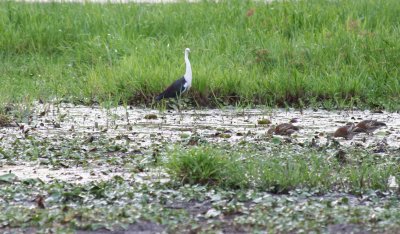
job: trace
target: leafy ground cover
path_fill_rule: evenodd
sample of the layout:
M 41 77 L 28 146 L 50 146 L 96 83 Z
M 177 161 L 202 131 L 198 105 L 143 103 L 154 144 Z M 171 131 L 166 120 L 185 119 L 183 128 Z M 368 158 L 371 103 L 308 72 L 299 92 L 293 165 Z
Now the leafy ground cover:
M 170 4 L 28 4 L 5 1 L 0 3 L 0 26 L 2 30 L 0 37 L 1 78 L 0 83 L 0 103 L 36 100 L 51 100 L 55 98 L 82 103 L 104 102 L 125 103 L 151 103 L 152 98 L 174 80 L 181 76 L 184 70 L 183 49 L 190 46 L 194 80 L 193 89 L 188 95 L 197 105 L 210 105 L 230 103 L 305 106 L 305 105 L 342 107 L 351 105 L 398 109 L 399 89 L 399 63 L 400 43 L 399 18 L 400 4 L 398 0 L 378 1 L 367 0 L 357 1 L 339 1 L 279 1 L 266 4 L 254 1 L 201 1 L 195 4 L 182 3 Z
M 106 182 L 94 182 L 82 186 L 60 182 L 43 183 L 39 181 L 31 180 L 2 185 L 1 193 L 3 201 L 1 207 L 3 211 L 0 215 L 3 230 L 20 230 L 35 229 L 52 231 L 101 230 L 117 230 L 133 228 L 137 225 L 148 223 L 147 231 L 212 231 L 223 230 L 229 232 L 247 232 L 251 230 L 269 230 L 274 232 L 329 231 L 335 234 L 341 227 L 354 232 L 358 230 L 364 232 L 389 232 L 399 228 L 399 200 L 395 194 L 376 191 L 370 191 L 362 196 L 352 196 L 347 194 L 333 193 L 321 195 L 305 190 L 295 190 L 286 195 L 278 195 L 252 190 L 222 190 L 218 188 L 194 185 L 190 186 L 175 187 L 168 185 L 137 186 L 133 183 L 121 178 L 115 178 Z
M 357 136 L 352 141 L 340 140 L 322 141 L 323 135 L 319 132 L 320 139 L 314 143 L 316 127 L 309 132 L 305 129 L 289 137 L 271 136 L 267 134 L 268 127 L 258 121 L 269 116 L 270 122 L 285 121 L 282 117 L 291 118 L 286 112 L 265 115 L 259 110 L 219 110 L 186 112 L 159 112 L 149 109 L 105 109 L 65 105 L 53 106 L 39 104 L 18 116 L 28 121 L 22 125 L 0 128 L 0 231 L 5 232 L 50 232 L 109 233 L 113 231 L 188 232 L 215 232 L 219 231 L 245 233 L 252 231 L 289 232 L 329 232 L 395 233 L 399 228 L 399 181 L 400 173 L 398 147 L 395 142 L 383 140 L 396 135 L 397 124 L 387 123 L 392 130 L 377 131 L 374 135 Z M 383 114 L 382 118 L 392 119 L 395 114 Z M 308 119 L 311 115 L 302 116 L 302 122 L 313 121 Z
M 0 206 L 2 211 L 0 218 L 3 231 L 27 230 L 56 231 L 74 231 L 79 230 L 88 232 L 98 230 L 136 230 L 140 228 L 152 231 L 206 231 L 247 232 L 251 230 L 269 230 L 275 232 L 327 231 L 333 233 L 342 229 L 366 232 L 390 232 L 399 228 L 399 209 L 398 188 L 388 188 L 388 179 L 390 175 L 399 175 L 398 154 L 384 160 L 380 157 L 356 158 L 351 159 L 368 161 L 369 167 L 364 167 L 365 163 L 350 163 L 339 168 L 336 157 L 325 161 L 323 166 L 315 167 L 315 163 L 305 164 L 310 158 L 303 153 L 299 155 L 293 154 L 293 146 L 286 144 L 267 156 L 255 149 L 245 150 L 241 147 L 234 147 L 235 152 L 247 153 L 248 157 L 239 162 L 247 168 L 246 161 L 250 158 L 260 158 L 257 162 L 263 166 L 259 161 L 269 161 L 275 157 L 281 160 L 272 162 L 276 173 L 267 177 L 265 172 L 250 175 L 248 170 L 223 164 L 213 157 L 203 160 L 208 163 L 203 167 L 190 164 L 190 168 L 185 168 L 186 174 L 175 167 L 166 166 L 171 176 L 161 174 L 153 179 L 147 179 L 147 183 L 140 183 L 133 176 L 139 172 L 131 166 L 133 160 L 129 163 L 109 163 L 108 168 L 124 168 L 129 171 L 130 176 L 117 176 L 105 181 L 96 181 L 80 184 L 55 179 L 48 181 L 37 179 L 17 179 L 11 174 L 1 175 Z M 206 145 L 193 148 L 173 150 L 172 154 L 193 156 L 193 153 L 215 155 L 221 150 L 219 145 Z M 221 180 L 213 174 L 209 174 L 206 180 L 196 180 L 197 176 L 209 172 L 211 164 L 216 164 L 221 174 L 227 169 L 231 173 Z M 150 160 L 140 171 L 148 171 L 152 168 L 165 171 L 164 163 L 155 163 Z M 64 168 L 70 163 L 79 165 L 79 158 L 72 159 L 66 154 L 59 156 L 59 161 L 65 161 Z M 167 153 L 165 163 L 176 165 L 178 158 L 169 158 Z M 131 158 L 152 158 L 152 154 L 138 155 L 131 154 Z M 92 170 L 96 171 L 96 165 L 104 160 L 100 158 L 91 162 Z M 318 153 L 318 157 L 327 159 L 324 151 Z M 160 177 L 173 178 L 161 184 Z M 59 167 L 60 163 L 53 163 L 55 168 Z M 286 161 L 290 161 L 292 165 L 286 165 Z M 305 168 L 301 172 L 295 168 Z M 358 154 L 351 154 L 353 158 Z

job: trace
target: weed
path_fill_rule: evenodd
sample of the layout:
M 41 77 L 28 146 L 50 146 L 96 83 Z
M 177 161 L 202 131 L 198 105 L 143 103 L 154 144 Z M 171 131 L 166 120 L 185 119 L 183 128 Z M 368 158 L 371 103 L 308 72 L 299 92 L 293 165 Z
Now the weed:
M 0 114 L 0 127 L 7 126 L 11 123 L 11 120 L 8 116 Z
M 183 183 L 196 184 L 221 184 L 227 174 L 224 168 L 228 168 L 231 163 L 229 159 L 222 151 L 218 151 L 211 148 L 206 148 L 194 148 L 190 150 L 186 151 L 176 151 L 171 153 L 170 158 L 166 166 L 169 172 L 176 178 L 180 179 Z

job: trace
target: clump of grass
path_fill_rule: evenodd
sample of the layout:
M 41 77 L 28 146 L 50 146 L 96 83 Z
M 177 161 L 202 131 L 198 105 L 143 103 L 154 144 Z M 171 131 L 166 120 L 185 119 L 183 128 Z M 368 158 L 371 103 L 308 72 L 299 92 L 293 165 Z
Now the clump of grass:
M 153 120 L 158 118 L 157 115 L 153 114 L 148 114 L 144 116 L 144 119 Z
M 387 190 L 387 180 L 390 175 L 397 175 L 400 173 L 399 168 L 393 165 L 365 162 L 358 164 L 350 164 L 342 165 L 332 158 L 328 158 L 324 155 L 320 153 L 312 151 L 306 154 L 302 153 L 296 154 L 288 150 L 284 150 L 268 155 L 262 155 L 252 152 L 226 152 L 220 149 L 207 146 L 203 146 L 187 150 L 177 149 L 172 152 L 166 164 L 169 173 L 177 180 L 183 183 L 194 184 L 206 184 L 224 187 L 225 188 L 250 188 L 264 190 L 275 193 L 287 193 L 292 190 L 300 188 L 313 189 L 317 189 L 321 191 L 329 191 L 336 190 L 360 193 L 369 189 Z
M 271 121 L 267 119 L 259 119 L 257 122 L 258 124 L 263 125 L 267 125 L 271 124 Z
M 202 148 L 194 148 L 187 151 L 175 151 L 171 154 L 167 164 L 166 165 L 169 172 L 173 177 L 179 179 L 182 183 L 197 184 L 209 184 L 220 185 L 227 178 L 227 170 L 232 163 L 227 155 L 217 150 L 210 148 L 200 147 Z
M 0 114 L 0 127 L 8 126 L 11 122 L 11 121 L 10 117 L 6 116 L 7 115 Z
M 259 187 L 267 188 L 271 191 L 277 193 L 286 193 L 291 190 L 298 188 L 320 188 L 327 189 L 335 183 L 335 179 L 331 178 L 334 173 L 330 168 L 335 167 L 334 163 L 326 163 L 324 158 L 313 155 L 307 158 L 301 157 L 271 158 L 267 161 L 264 161 L 260 164 Z M 258 163 L 257 161 L 252 163 Z

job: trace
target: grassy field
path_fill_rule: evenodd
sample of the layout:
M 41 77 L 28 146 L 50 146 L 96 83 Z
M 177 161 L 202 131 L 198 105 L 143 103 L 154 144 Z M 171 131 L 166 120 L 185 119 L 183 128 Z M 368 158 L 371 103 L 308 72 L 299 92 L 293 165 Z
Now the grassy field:
M 315 1 L 311 0 L 265 4 L 248 1 L 224 1 L 218 4 L 206 1 L 196 4 L 179 3 L 175 4 L 28 4 L 9 2 L 0 2 L 0 55 L 1 59 L 0 74 L 0 103 L 23 101 L 57 99 L 82 103 L 100 102 L 148 104 L 156 94 L 184 73 L 183 49 L 190 46 L 194 81 L 189 97 L 200 105 L 237 103 L 242 104 L 266 104 L 272 106 L 303 106 L 307 105 L 330 108 L 352 106 L 375 108 L 399 109 L 400 87 L 399 71 L 400 65 L 400 4 L 398 0 L 376 1 L 371 0 L 351 1 Z

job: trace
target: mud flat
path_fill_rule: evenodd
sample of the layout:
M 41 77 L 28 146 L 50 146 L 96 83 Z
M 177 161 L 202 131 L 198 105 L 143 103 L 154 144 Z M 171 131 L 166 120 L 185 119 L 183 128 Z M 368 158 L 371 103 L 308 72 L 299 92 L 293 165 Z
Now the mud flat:
M 295 125 L 300 127 L 300 131 L 291 136 L 301 142 L 309 140 L 317 135 L 323 140 L 338 128 L 349 122 L 356 123 L 366 119 L 372 119 L 385 122 L 388 127 L 379 129 L 372 135 L 359 134 L 351 141 L 338 139 L 342 143 L 348 145 L 361 142 L 365 147 L 376 141 L 385 140 L 390 147 L 400 147 L 400 114 L 387 112 L 377 113 L 369 111 L 354 111 L 298 110 L 271 109 L 267 108 L 253 109 L 229 108 L 222 109 L 186 110 L 178 111 L 172 110 L 158 111 L 160 110 L 130 107 L 126 108 L 121 107 L 106 109 L 97 106 L 91 107 L 63 104 L 59 106 L 49 105 L 39 105 L 35 106 L 29 120 L 29 124 L 19 123 L 30 129 L 32 134 L 43 137 L 60 136 L 72 138 L 80 134 L 101 134 L 110 138 L 122 135 L 128 137 L 131 141 L 146 145 L 158 142 L 161 139 L 172 143 L 180 140 L 183 133 L 190 135 L 197 134 L 205 137 L 224 131 L 232 133 L 228 139 L 212 138 L 211 141 L 227 141 L 235 143 L 243 139 L 254 140 L 263 136 L 272 125 L 289 122 L 290 120 L 297 119 Z M 21 132 L 18 128 L 2 128 L 0 134 L 6 140 L 9 136 L 22 137 Z M 258 124 L 261 119 L 268 119 L 271 124 Z M 246 133 L 250 131 L 250 135 L 243 136 L 234 133 Z
M 374 113 L 370 111 L 358 111 L 292 110 L 261 108 L 255 109 L 227 108 L 223 109 L 187 110 L 178 111 L 172 110 L 160 110 L 131 107 L 121 107 L 106 109 L 96 106 L 90 107 L 67 104 L 55 105 L 38 104 L 32 108 L 32 114 L 25 118 L 25 122 L 18 123 L 21 127 L 9 127 L 0 129 L 1 147 L 5 149 L 12 148 L 16 141 L 23 142 L 32 139 L 43 142 L 47 141 L 60 147 L 54 151 L 63 150 L 62 142 L 73 142 L 71 147 L 78 147 L 77 151 L 89 152 L 99 150 L 97 146 L 92 146 L 88 143 L 99 139 L 104 140 L 107 148 L 116 143 L 126 147 L 127 154 L 118 153 L 114 154 L 108 153 L 109 157 L 120 160 L 130 154 L 151 154 L 163 146 L 172 146 L 176 144 L 186 143 L 194 138 L 217 144 L 221 143 L 236 145 L 243 141 L 264 145 L 273 144 L 271 138 L 286 139 L 301 145 L 306 145 L 313 141 L 321 145 L 326 144 L 329 135 L 337 128 L 348 122 L 356 123 L 365 119 L 373 119 L 385 122 L 387 126 L 376 131 L 373 135 L 359 134 L 351 140 L 336 139 L 344 147 L 357 147 L 366 148 L 384 144 L 388 148 L 394 150 L 400 148 L 400 115 L 396 113 Z M 47 181 L 55 178 L 80 183 L 96 180 L 107 180 L 114 176 L 126 176 L 130 169 L 118 167 L 114 168 L 106 163 L 94 166 L 90 163 L 92 159 L 84 159 L 89 163 L 83 169 L 81 165 L 70 165 L 53 168 L 47 165 L 47 161 L 52 159 L 42 155 L 44 159 L 31 162 L 24 159 L 16 160 L 12 163 L 3 161 L 3 165 L 0 169 L 0 174 L 12 172 L 21 178 L 35 177 Z M 284 136 L 271 136 L 267 134 L 268 129 L 277 124 L 289 122 L 295 118 L 298 122 L 293 124 L 301 128 L 290 137 Z M 259 124 L 259 120 L 269 120 L 271 124 Z M 167 176 L 162 178 L 168 180 Z
M 399 113 L 360 111 L 292 110 L 263 108 L 249 109 L 243 108 L 166 110 L 131 107 L 103 108 L 99 106 L 77 106 L 70 104 L 36 104 L 32 106 L 14 106 L 9 113 L 18 121 L 11 126 L 0 128 L 0 211 L 0 232 L 70 231 L 80 233 L 103 233 L 139 231 L 159 232 L 220 231 L 227 233 L 248 233 L 255 230 L 273 230 L 279 232 L 313 231 L 330 233 L 383 232 L 391 233 L 399 228 L 398 215 L 398 183 L 399 119 Z M 311 177 L 283 190 L 275 190 L 272 185 L 257 186 L 261 178 L 250 176 L 249 187 L 243 188 L 184 183 L 168 171 L 167 164 L 171 154 L 207 149 L 207 147 L 238 156 L 236 165 L 243 165 L 256 158 L 260 164 L 274 162 L 279 171 L 274 176 L 275 183 L 283 188 L 288 183 L 311 173 Z M 350 122 L 355 123 L 365 119 L 374 119 L 385 122 L 387 126 L 376 131 L 373 135 L 359 134 L 351 140 L 340 139 L 332 140 L 328 137 L 336 128 Z M 277 124 L 295 120 L 300 130 L 289 136 L 269 135 L 268 130 Z M 314 177 L 319 179 L 321 183 L 312 183 Z M 329 176 L 320 176 L 330 170 Z M 344 151 L 346 156 L 337 153 Z M 238 166 L 235 170 L 246 168 Z M 272 167 L 265 167 L 267 172 Z

